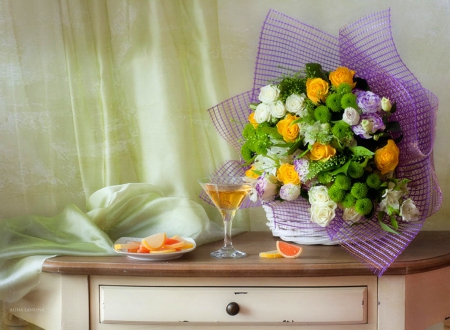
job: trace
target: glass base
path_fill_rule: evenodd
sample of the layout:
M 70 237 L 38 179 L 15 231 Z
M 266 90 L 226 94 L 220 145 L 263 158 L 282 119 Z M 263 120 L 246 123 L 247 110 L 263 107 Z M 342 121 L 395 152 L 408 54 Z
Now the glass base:
M 248 255 L 244 252 L 237 250 L 236 249 L 232 247 L 233 248 L 222 248 L 216 251 L 210 253 L 210 257 L 211 256 L 215 258 L 242 258 L 247 256 Z

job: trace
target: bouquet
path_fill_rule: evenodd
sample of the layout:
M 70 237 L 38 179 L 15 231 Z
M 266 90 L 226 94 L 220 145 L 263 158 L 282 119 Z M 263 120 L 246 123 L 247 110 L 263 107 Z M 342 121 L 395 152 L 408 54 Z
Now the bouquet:
M 330 72 L 325 72 L 319 63 L 307 63 L 304 70 L 282 78 L 279 82 L 263 86 L 260 90 L 257 103 L 250 104 L 249 122 L 243 129 L 244 142 L 241 148 L 241 156 L 251 167 L 245 173 L 254 183 L 255 191 L 253 198 L 259 197 L 265 203 L 276 199 L 289 201 L 305 197 L 310 203 L 311 221 L 325 228 L 335 217 L 337 208 L 341 210 L 343 219 L 350 224 L 358 224 L 376 213 L 382 229 L 394 233 L 398 231 L 398 221 L 418 221 L 420 213 L 412 199 L 408 197 L 408 178 L 395 178 L 394 171 L 398 164 L 400 151 L 397 145 L 402 137 L 399 122 L 388 120 L 397 108 L 389 99 L 371 92 L 366 81 L 355 75 L 355 71 L 341 66 Z M 389 217 L 389 225 L 382 220 Z

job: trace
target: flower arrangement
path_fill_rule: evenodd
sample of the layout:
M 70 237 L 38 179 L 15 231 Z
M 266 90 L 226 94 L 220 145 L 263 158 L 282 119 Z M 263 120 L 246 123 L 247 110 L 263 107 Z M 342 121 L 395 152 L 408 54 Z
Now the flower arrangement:
M 279 200 L 291 201 L 300 198 L 306 198 L 310 205 L 311 221 L 326 228 L 335 217 L 337 208 L 342 210 L 342 219 L 352 225 L 356 225 L 377 214 L 381 229 L 397 234 L 398 220 L 409 221 L 418 220 L 420 213 L 408 195 L 408 178 L 396 178 L 395 170 L 399 162 L 400 151 L 397 145 L 402 138 L 401 128 L 398 122 L 388 120 L 397 108 L 389 99 L 371 92 L 366 81 L 348 67 L 339 67 L 330 72 L 325 72 L 319 63 L 308 63 L 303 71 L 282 77 L 280 81 L 260 88 L 258 103 L 250 104 L 251 112 L 242 133 L 244 138 L 241 154 L 249 168 L 245 175 L 254 182 L 253 201 L 258 198 L 264 202 Z

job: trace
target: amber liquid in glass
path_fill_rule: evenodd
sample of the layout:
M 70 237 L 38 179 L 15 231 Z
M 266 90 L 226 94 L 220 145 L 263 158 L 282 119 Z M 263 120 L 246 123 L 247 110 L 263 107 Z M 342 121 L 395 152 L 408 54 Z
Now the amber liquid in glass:
M 236 190 L 235 186 L 229 188 L 228 190 L 226 186 L 221 185 L 219 189 L 215 184 L 208 185 L 207 183 L 206 187 L 206 191 L 209 196 L 215 205 L 219 210 L 224 210 L 229 211 L 238 209 L 247 195 L 252 188 L 249 186 L 242 186 Z

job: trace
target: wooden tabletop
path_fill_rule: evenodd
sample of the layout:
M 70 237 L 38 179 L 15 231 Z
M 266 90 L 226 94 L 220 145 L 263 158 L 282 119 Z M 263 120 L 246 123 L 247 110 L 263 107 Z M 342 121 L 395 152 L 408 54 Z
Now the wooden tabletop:
M 357 259 L 339 246 L 304 245 L 302 255 L 297 259 L 265 259 L 259 257 L 259 252 L 272 250 L 276 249 L 275 243 L 277 239 L 269 232 L 247 232 L 233 237 L 233 246 L 248 253 L 247 258 L 235 259 L 218 259 L 210 257 L 209 253 L 221 247 L 224 242 L 220 241 L 203 245 L 177 259 L 166 261 L 138 261 L 121 255 L 100 257 L 72 256 L 60 256 L 52 258 L 46 260 L 43 266 L 43 272 L 86 275 L 168 276 L 175 277 L 227 277 L 231 276 L 254 277 L 273 277 L 338 276 L 365 275 L 374 275 L 371 271 Z M 424 231 L 419 233 L 413 241 L 397 259 L 384 274 L 389 275 L 403 275 L 424 272 L 450 266 L 450 231 Z

